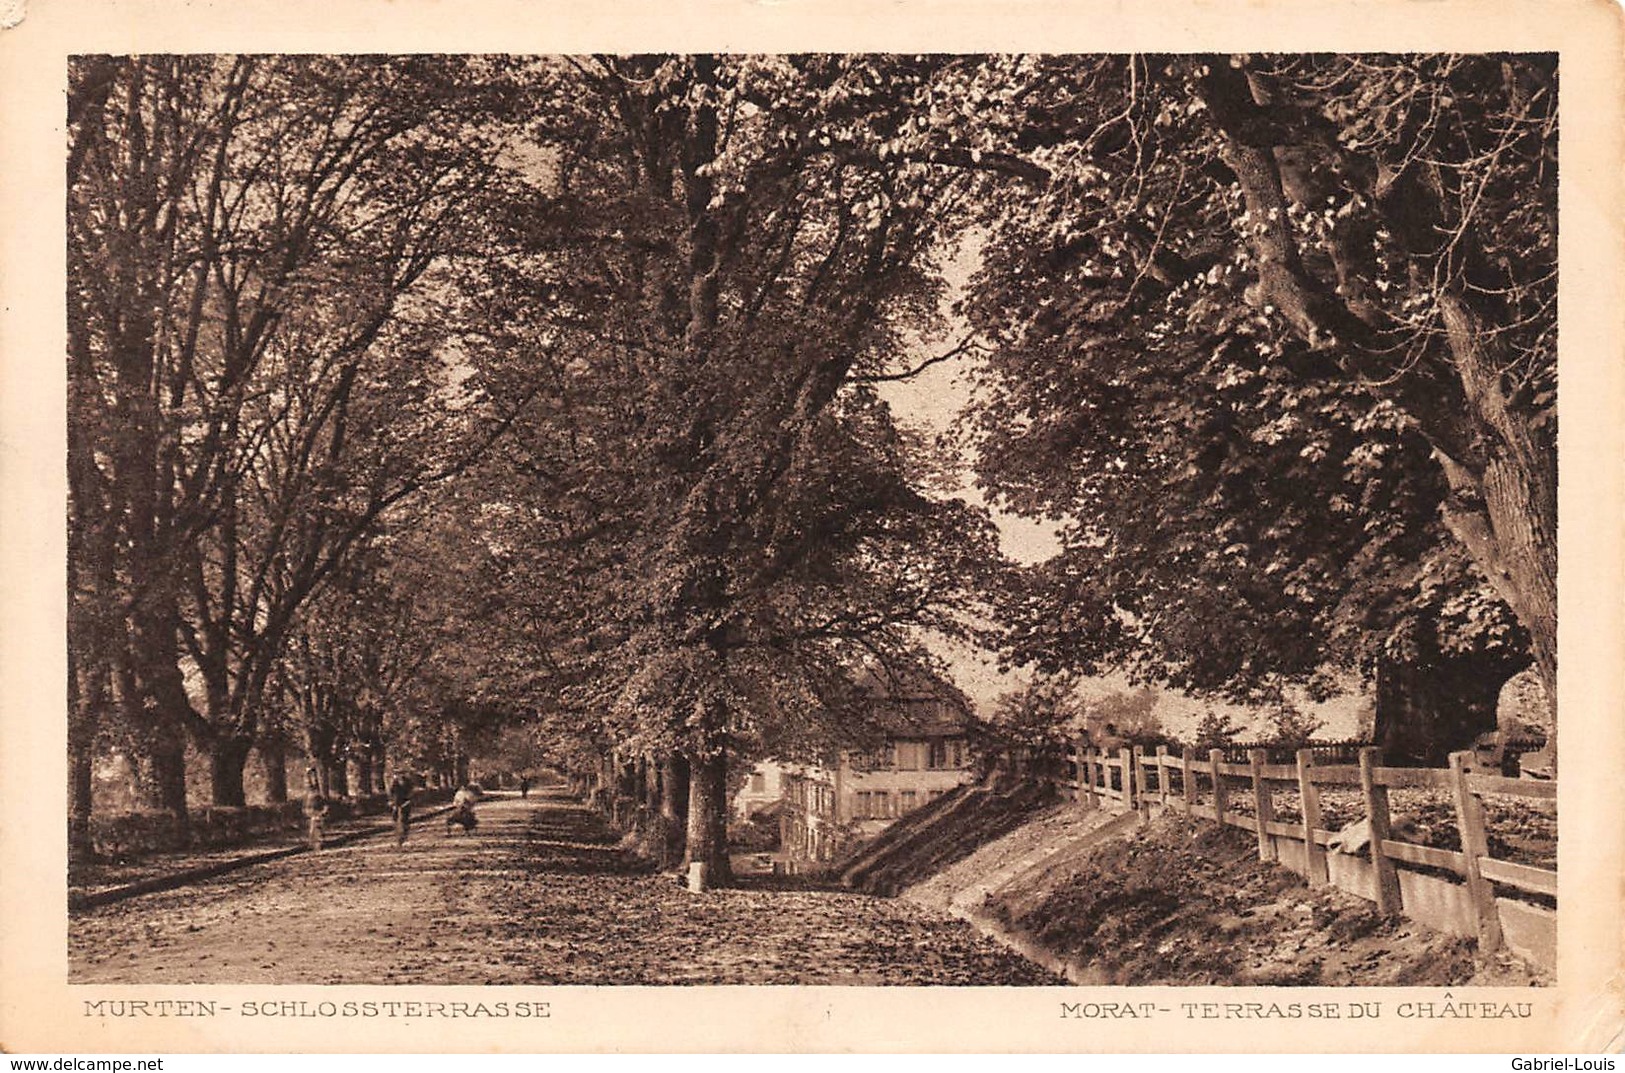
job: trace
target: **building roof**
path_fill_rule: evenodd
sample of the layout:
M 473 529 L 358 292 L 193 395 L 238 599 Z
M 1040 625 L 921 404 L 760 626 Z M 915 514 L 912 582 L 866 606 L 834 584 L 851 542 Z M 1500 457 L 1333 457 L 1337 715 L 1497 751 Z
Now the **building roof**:
M 866 669 L 858 684 L 873 696 L 875 703 L 873 715 L 875 724 L 890 737 L 929 737 L 963 734 L 974 721 L 972 706 L 964 694 L 954 686 L 923 668 L 913 665 L 904 668 Z

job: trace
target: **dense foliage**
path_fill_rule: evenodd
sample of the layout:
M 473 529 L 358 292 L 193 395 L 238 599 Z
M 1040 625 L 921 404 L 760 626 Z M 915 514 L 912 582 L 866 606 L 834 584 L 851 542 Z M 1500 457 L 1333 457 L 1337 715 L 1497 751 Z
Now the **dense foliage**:
M 1015 511 L 1065 519 L 1066 554 L 1034 570 L 1013 601 L 1015 656 L 1055 669 L 1127 662 L 1144 675 L 1193 689 L 1271 694 L 1282 677 L 1309 677 L 1328 660 L 1428 668 L 1466 659 L 1497 685 L 1532 657 L 1549 686 L 1555 672 L 1556 71 L 1551 57 L 1429 56 L 1010 57 L 980 64 L 966 81 L 1006 107 L 959 120 L 983 131 L 994 116 L 992 146 L 1021 152 L 1046 173 L 1020 195 L 988 200 L 984 262 L 966 311 L 995 347 L 976 409 L 983 482 Z

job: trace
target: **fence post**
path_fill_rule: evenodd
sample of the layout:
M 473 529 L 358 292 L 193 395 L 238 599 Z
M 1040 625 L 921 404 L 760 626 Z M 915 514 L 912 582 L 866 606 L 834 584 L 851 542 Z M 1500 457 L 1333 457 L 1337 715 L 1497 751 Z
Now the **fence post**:
M 1307 882 L 1312 889 L 1326 885 L 1330 881 L 1325 848 L 1318 843 L 1315 836 L 1323 821 L 1318 789 L 1313 780 L 1314 754 L 1312 749 L 1304 748 L 1297 751 L 1298 778 L 1305 845 L 1305 871 Z
M 1257 839 L 1259 858 L 1262 862 L 1276 859 L 1274 843 L 1266 825 L 1273 820 L 1273 796 L 1262 774 L 1262 768 L 1267 755 L 1262 747 L 1249 750 L 1249 758 L 1255 803 L 1255 814 L 1257 825 Z
M 1400 891 L 1395 866 L 1382 850 L 1382 843 L 1390 835 L 1390 819 L 1387 787 L 1376 782 L 1374 771 L 1378 748 L 1366 747 L 1359 751 L 1359 762 L 1362 792 L 1368 819 L 1369 848 L 1376 886 L 1377 904 L 1380 912 L 1389 915 L 1400 912 Z
M 1467 888 L 1475 910 L 1480 953 L 1491 953 L 1501 948 L 1504 942 L 1493 887 L 1481 874 L 1479 858 L 1489 854 L 1482 802 L 1467 784 L 1468 752 L 1450 753 L 1448 760 L 1463 853 Z
M 1091 809 L 1095 806 L 1092 776 L 1086 738 L 1080 737 L 1074 745 L 1076 760 L 1077 800 Z
M 1193 779 L 1192 765 L 1194 757 L 1194 750 L 1187 746 L 1182 749 L 1182 787 L 1183 805 L 1186 816 L 1190 815 L 1195 799 L 1195 789 Z
M 1160 802 L 1165 812 L 1169 802 L 1169 770 L 1167 762 L 1168 752 L 1166 744 L 1157 746 L 1156 756 Z
M 1138 778 L 1136 771 L 1139 751 L 1139 746 L 1125 746 L 1120 748 L 1119 754 L 1123 765 L 1123 773 L 1122 780 L 1125 803 L 1130 810 L 1138 810 L 1139 802 L 1136 786 Z
M 1224 826 L 1224 821 L 1227 794 L 1220 768 L 1225 753 L 1220 749 L 1212 749 L 1209 754 L 1214 801 L 1215 817 L 1218 824 Z

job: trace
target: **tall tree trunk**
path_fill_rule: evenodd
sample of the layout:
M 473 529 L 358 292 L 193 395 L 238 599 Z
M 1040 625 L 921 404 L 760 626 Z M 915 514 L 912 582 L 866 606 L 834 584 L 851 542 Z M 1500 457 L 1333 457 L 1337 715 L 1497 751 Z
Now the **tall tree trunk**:
M 73 687 L 69 711 L 69 758 L 70 766 L 68 851 L 70 864 L 92 861 L 95 855 L 91 824 L 93 805 L 95 745 L 100 712 L 109 699 L 109 680 L 104 664 L 99 669 L 91 668 L 90 673 L 69 671 Z
M 328 767 L 327 782 L 330 796 L 343 798 L 350 796 L 349 762 L 347 757 L 336 757 Z
M 134 731 L 142 768 L 141 789 L 146 807 L 171 814 L 178 843 L 184 845 L 189 837 L 185 754 L 188 717 L 195 720 L 179 669 L 173 618 L 149 607 L 137 610 L 131 635 L 131 688 L 125 699 L 125 718 Z
M 1497 701 L 1506 682 L 1527 664 L 1522 661 L 1476 655 L 1451 660 L 1435 653 L 1432 658 L 1405 664 L 1384 664 L 1378 668 L 1374 739 L 1383 751 L 1384 762 L 1391 766 L 1445 767 L 1451 752 L 1468 748 L 1479 735 L 1497 730 Z
M 1497 361 L 1486 352 L 1482 326 L 1463 300 L 1448 292 L 1438 300 L 1458 378 L 1482 434 L 1476 442 L 1480 457 L 1469 459 L 1438 454 L 1453 494 L 1443 514 L 1446 522 L 1530 635 L 1535 668 L 1555 712 L 1557 660 L 1557 475 L 1555 450 L 1540 442 L 1540 435 L 1509 411 Z
M 190 830 L 187 802 L 185 745 L 177 734 L 163 732 L 162 728 L 148 728 L 138 742 L 137 771 L 137 789 L 144 808 L 168 813 L 172 821 L 172 828 L 177 847 L 188 844 Z
M 70 777 L 68 850 L 70 863 L 90 861 L 95 855 L 91 825 L 96 744 L 103 716 L 114 702 L 111 677 L 122 618 L 119 612 L 116 578 L 118 547 L 117 528 L 107 510 L 107 484 L 94 456 L 94 429 L 100 426 L 105 404 L 88 357 L 76 346 L 68 386 L 68 472 L 69 478 L 68 577 L 68 745 Z M 111 80 L 104 81 L 98 99 L 104 99 Z
M 687 758 L 674 750 L 664 756 L 661 761 L 659 810 L 665 839 L 660 865 L 664 867 L 677 863 L 686 857 L 690 770 Z
M 334 738 L 332 731 L 320 723 L 312 722 L 305 729 L 305 750 L 307 769 L 304 777 L 299 780 L 300 793 L 303 794 L 311 771 L 316 773 L 319 792 L 326 797 L 332 793 L 329 777 L 332 761 Z
M 355 759 L 357 774 L 357 793 L 363 797 L 372 796 L 375 792 L 374 769 L 372 751 L 369 745 L 359 750 Z
M 661 803 L 660 765 L 655 757 L 650 754 L 643 754 L 639 759 L 640 781 L 640 803 L 648 810 L 657 811 Z
M 267 787 L 267 800 L 273 804 L 282 804 L 288 801 L 287 786 L 286 754 L 284 745 L 279 741 L 273 739 L 260 742 L 258 747 Z
M 725 752 L 719 751 L 715 755 L 689 760 L 690 770 L 687 833 L 684 861 L 685 867 L 698 863 L 703 866 L 701 889 L 726 886 L 732 881 L 727 842 L 726 819 L 727 758 Z
M 68 656 L 69 705 L 68 709 L 69 795 L 68 848 L 70 864 L 92 861 L 96 857 L 90 819 L 93 813 L 95 745 L 102 712 L 111 701 L 111 682 L 108 664 L 80 638 L 77 644 L 70 640 Z
M 218 733 L 209 742 L 211 801 L 213 805 L 227 807 L 244 807 L 246 803 L 244 772 L 253 744 L 251 740 L 224 733 Z

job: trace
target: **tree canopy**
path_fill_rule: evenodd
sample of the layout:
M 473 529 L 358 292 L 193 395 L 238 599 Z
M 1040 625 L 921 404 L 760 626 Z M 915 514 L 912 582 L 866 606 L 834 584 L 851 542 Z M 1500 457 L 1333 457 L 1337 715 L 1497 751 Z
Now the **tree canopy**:
M 1551 56 L 1240 56 L 998 57 L 965 77 L 1007 107 L 956 120 L 1045 170 L 1041 180 L 986 204 L 983 265 L 965 310 L 994 347 L 976 409 L 981 479 L 1002 502 L 1023 513 L 1065 519 L 1066 554 L 1034 570 L 1015 600 L 1014 653 L 1052 667 L 1127 660 L 1148 676 L 1199 689 L 1249 692 L 1279 676 L 1308 677 L 1326 659 L 1429 666 L 1470 654 L 1500 682 L 1532 657 L 1549 687 L 1555 672 L 1556 68 Z

